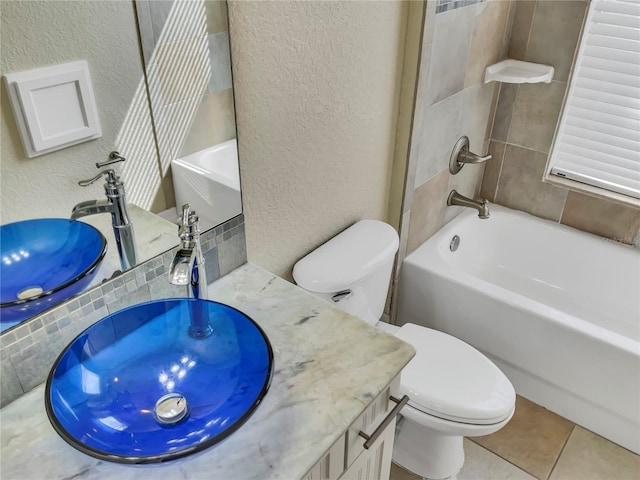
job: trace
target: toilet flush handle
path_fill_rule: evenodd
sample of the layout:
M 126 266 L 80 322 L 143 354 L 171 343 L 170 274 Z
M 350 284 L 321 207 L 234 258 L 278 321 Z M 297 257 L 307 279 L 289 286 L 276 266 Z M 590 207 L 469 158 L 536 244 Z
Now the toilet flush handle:
M 342 300 L 350 298 L 353 294 L 354 293 L 350 290 L 345 290 L 338 292 L 331 297 L 332 301 L 336 302 L 337 303 L 341 301 Z
M 385 429 L 395 418 L 400 412 L 403 407 L 409 402 L 409 395 L 404 395 L 400 400 L 390 395 L 390 399 L 397 404 L 379 425 L 371 435 L 367 434 L 360 430 L 359 435 L 366 440 L 363 445 L 364 449 L 369 449 L 381 435 Z

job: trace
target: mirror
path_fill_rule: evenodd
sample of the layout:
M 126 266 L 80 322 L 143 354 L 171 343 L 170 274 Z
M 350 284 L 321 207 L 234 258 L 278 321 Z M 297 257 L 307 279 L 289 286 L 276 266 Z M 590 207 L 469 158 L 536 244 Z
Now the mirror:
M 115 168 L 124 183 L 129 213 L 133 224 L 138 264 L 177 245 L 176 201 L 192 203 L 200 218 L 203 231 L 240 214 L 241 207 L 226 1 L 136 0 L 129 2 L 53 2 L 49 0 L 0 2 L 1 32 L 0 74 L 4 75 L 79 60 L 87 60 L 102 132 L 99 138 L 31 158 L 27 157 L 10 104 L 6 84 L 2 86 L 1 156 L 2 160 L 0 224 L 6 224 L 34 218 L 69 218 L 73 207 L 83 201 L 95 200 L 106 201 L 103 178 L 84 188 L 77 181 L 93 178 L 99 173 L 95 163 L 106 161 L 111 151 L 118 151 L 127 161 L 101 169 Z M 118 273 L 120 266 L 110 213 L 83 216 L 79 220 L 97 227 L 108 240 L 108 252 L 89 288 Z

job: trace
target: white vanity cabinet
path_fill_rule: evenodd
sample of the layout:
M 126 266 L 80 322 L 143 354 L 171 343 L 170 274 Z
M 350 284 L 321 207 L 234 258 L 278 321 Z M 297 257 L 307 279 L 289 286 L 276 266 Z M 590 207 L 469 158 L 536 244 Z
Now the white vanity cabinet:
M 368 449 L 363 448 L 366 440 L 360 435 L 361 431 L 368 435 L 372 434 L 392 413 L 397 404 L 391 400 L 391 396 L 398 398 L 399 378 L 399 374 L 366 408 L 366 409 L 330 449 L 302 479 L 307 480 L 389 480 L 396 420 L 395 415 Z

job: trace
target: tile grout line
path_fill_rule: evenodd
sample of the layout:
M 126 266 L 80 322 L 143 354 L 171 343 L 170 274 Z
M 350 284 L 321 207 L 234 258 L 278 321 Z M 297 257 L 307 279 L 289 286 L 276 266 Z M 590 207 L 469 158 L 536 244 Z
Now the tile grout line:
M 548 480 L 548 478 L 541 478 L 526 470 L 522 467 L 503 457 L 498 453 L 493 451 L 487 447 L 481 444 L 474 441 L 472 437 L 465 437 L 480 447 L 504 461 L 510 464 L 515 467 L 519 470 L 539 480 Z M 552 469 L 551 471 L 553 471 L 553 467 Z M 555 468 L 555 462 L 554 465 Z
M 571 437 L 575 430 L 576 426 L 575 422 L 560 451 L 558 456 L 555 461 L 552 467 L 546 480 L 550 478 L 554 471 L 560 459 L 563 454 L 566 447 Z

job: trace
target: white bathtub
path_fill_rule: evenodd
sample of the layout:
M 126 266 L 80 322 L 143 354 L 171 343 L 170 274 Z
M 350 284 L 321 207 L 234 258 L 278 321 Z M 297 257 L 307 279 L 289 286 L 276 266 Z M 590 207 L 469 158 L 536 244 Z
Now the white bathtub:
M 238 215 L 242 212 L 237 146 L 236 138 L 171 161 L 172 174 L 176 204 L 177 216 L 181 215 L 183 204 L 189 203 L 199 216 L 202 229 L 215 226 Z
M 521 395 L 635 452 L 640 454 L 640 251 L 570 228 L 492 204 L 490 219 L 482 220 L 471 210 L 460 215 L 404 260 L 400 277 L 398 319 L 400 323 L 412 322 L 450 333 L 483 351 L 505 372 Z M 449 248 L 454 234 L 460 237 L 459 247 L 454 253 Z

